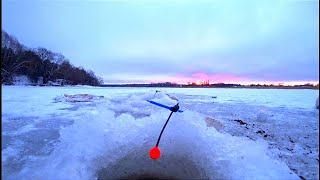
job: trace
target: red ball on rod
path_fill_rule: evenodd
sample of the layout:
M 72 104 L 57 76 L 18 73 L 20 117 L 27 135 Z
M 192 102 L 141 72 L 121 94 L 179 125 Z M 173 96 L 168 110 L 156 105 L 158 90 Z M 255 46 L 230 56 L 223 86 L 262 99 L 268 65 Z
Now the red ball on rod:
M 159 158 L 161 154 L 160 149 L 156 146 L 154 147 L 149 151 L 149 155 L 151 159 L 155 160 Z

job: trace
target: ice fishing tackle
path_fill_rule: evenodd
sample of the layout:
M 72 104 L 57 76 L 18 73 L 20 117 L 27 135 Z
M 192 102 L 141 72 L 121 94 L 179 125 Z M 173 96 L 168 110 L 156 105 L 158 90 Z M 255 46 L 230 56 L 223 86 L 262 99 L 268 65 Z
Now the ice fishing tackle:
M 150 150 L 149 154 L 150 158 L 155 160 L 157 159 L 161 156 L 161 152 L 158 146 L 160 146 L 159 145 L 161 138 L 162 135 L 171 117 L 174 112 L 184 112 L 181 110 L 179 110 L 179 104 L 178 102 L 175 106 L 171 107 L 164 105 L 150 100 L 146 100 L 149 102 L 160 107 L 166 108 L 167 109 L 171 111 L 171 112 L 159 135 L 156 145 Z

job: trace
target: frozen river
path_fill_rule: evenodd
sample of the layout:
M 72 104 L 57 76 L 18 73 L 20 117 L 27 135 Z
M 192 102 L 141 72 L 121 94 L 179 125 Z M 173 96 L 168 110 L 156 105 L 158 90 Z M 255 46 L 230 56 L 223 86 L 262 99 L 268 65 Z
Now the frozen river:
M 234 179 L 319 179 L 319 111 L 315 107 L 315 102 L 318 96 L 319 90 L 264 89 L 162 88 L 124 88 L 74 87 L 42 87 L 20 86 L 2 86 L 2 178 L 7 179 L 99 179 L 132 178 L 171 178 L 182 179 L 189 178 Z M 176 103 L 175 98 L 179 100 L 180 107 L 184 112 L 174 114 L 165 131 L 160 144 L 162 157 L 156 161 L 148 159 L 148 151 L 155 143 L 162 126 L 169 114 L 168 110 L 150 104 L 145 100 L 153 100 L 170 106 Z M 89 94 L 81 96 L 71 96 L 77 94 Z M 156 90 L 161 91 L 155 94 Z

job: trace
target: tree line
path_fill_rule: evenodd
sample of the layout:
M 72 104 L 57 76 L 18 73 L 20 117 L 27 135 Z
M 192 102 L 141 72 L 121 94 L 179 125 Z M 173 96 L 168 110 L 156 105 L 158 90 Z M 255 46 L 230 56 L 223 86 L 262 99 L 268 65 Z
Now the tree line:
M 82 85 L 90 85 L 95 86 L 99 85 L 103 83 L 102 79 L 96 76 L 93 71 L 88 71 L 80 67 L 76 67 L 71 64 L 68 59 L 61 54 L 52 52 L 44 48 L 30 49 L 19 43 L 17 39 L 3 31 L 2 32 L 1 62 L 2 84 L 13 84 L 13 78 L 18 75 L 25 75 L 34 83 L 38 82 L 39 77 L 43 77 L 43 83 L 46 83 L 50 81 L 54 81 L 57 79 L 64 79 L 68 84 L 73 85 L 81 84 Z

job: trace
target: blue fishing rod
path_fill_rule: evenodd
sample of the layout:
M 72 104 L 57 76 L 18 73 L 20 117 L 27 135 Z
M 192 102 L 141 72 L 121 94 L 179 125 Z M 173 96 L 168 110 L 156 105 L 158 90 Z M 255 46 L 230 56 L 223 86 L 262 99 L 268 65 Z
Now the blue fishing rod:
M 166 109 L 170 110 L 171 112 L 164 125 L 163 126 L 161 131 L 158 137 L 157 141 L 156 146 L 151 149 L 149 153 L 150 157 L 150 158 L 155 160 L 159 158 L 161 154 L 159 147 L 158 147 L 163 133 L 171 117 L 174 112 L 184 112 L 181 110 L 179 110 L 179 104 L 178 102 L 175 106 L 171 107 L 155 102 L 156 101 L 146 100 L 150 103 Z

